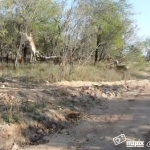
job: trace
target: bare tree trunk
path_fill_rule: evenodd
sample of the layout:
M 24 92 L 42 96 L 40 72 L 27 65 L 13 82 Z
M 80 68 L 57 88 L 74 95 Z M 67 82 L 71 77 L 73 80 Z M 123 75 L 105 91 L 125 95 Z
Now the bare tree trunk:
M 25 46 L 22 51 L 23 51 L 23 62 L 26 63 L 27 61 L 26 62 L 27 57 L 26 59 L 27 55 L 27 46 L 25 44 Z
M 95 52 L 95 57 L 94 64 L 95 66 L 98 60 L 98 49 L 96 49 Z
M 18 64 L 18 54 L 17 52 L 15 57 L 14 64 L 14 69 L 16 69 Z
M 1 57 L 1 63 L 3 63 L 3 54 L 2 45 L 0 44 Z
M 9 54 L 7 52 L 6 56 L 6 60 L 7 66 L 8 68 L 9 58 Z

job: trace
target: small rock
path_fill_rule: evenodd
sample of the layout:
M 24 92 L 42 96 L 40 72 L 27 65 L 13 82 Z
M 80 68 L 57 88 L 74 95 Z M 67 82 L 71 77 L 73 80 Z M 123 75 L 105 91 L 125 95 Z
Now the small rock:
M 48 86 L 50 86 L 50 82 L 49 81 L 45 81 L 45 85 Z
M 74 111 L 70 112 L 66 115 L 66 119 L 72 119 L 79 118 L 81 114 L 79 113 L 81 112 L 77 112 Z
M 31 138 L 31 142 L 35 143 L 42 139 L 43 137 L 43 135 L 35 134 L 33 134 Z
M 104 93 L 102 93 L 102 97 L 107 98 L 109 97 Z
M 44 133 L 42 129 L 38 129 L 36 133 L 39 134 L 45 135 L 44 134 Z
M 86 139 L 87 143 L 89 140 L 90 139 Z
M 15 143 L 14 143 L 11 149 L 12 150 L 19 150 L 19 148 L 17 144 Z
M 127 100 L 130 102 L 134 102 L 136 100 L 132 99 Z
M 4 83 L 2 86 L 1 84 L 1 88 L 5 88 L 5 87 Z
M 55 126 L 57 125 L 53 123 L 52 126 L 53 130 L 54 129 L 58 128 Z

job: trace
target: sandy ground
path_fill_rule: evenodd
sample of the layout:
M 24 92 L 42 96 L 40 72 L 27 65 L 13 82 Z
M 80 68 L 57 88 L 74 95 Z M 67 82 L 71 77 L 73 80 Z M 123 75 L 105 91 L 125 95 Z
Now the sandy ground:
M 65 93 L 59 95 L 58 90 L 56 96 L 59 97 L 59 101 L 63 101 L 67 102 L 73 99 L 75 101 L 80 100 L 82 107 L 74 107 L 82 114 L 81 118 L 74 123 L 71 123 L 71 126 L 68 128 L 61 131 L 63 132 L 51 134 L 46 137 L 49 141 L 48 143 L 37 145 L 31 145 L 20 148 L 15 142 L 11 149 L 16 150 L 80 150 L 124 150 L 128 149 L 125 142 L 121 144 L 117 145 L 114 144 L 113 138 L 121 134 L 125 134 L 126 138 L 132 140 L 137 140 L 145 141 L 145 144 L 150 140 L 149 132 L 150 130 L 150 80 L 133 80 L 126 83 L 126 84 L 122 81 L 108 83 L 104 82 L 70 82 L 64 81 L 54 84 L 46 83 L 46 85 L 41 88 L 33 89 L 34 91 L 39 92 L 45 90 L 53 93 L 54 89 L 61 88 L 61 92 L 65 90 Z M 52 103 L 55 101 L 50 95 L 48 99 Z M 61 109 L 57 111 L 62 112 L 69 109 L 67 108 Z M 135 147 L 131 147 L 132 150 L 138 149 Z M 93 98 L 93 101 L 89 99 L 89 97 Z M 7 86 L 4 90 L 8 91 Z M 24 88 L 27 93 L 28 89 Z M 66 100 L 66 97 L 70 97 L 70 98 Z M 148 149 L 146 145 L 144 149 Z M 137 148 L 142 149 L 144 148 Z

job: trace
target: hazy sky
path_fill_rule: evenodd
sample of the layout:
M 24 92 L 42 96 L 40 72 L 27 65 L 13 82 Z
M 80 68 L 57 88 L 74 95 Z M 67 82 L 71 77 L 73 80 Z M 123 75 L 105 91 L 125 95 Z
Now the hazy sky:
M 138 35 L 142 37 L 150 36 L 150 0 L 128 0 L 128 2 L 133 4 L 133 8 L 135 12 L 139 13 L 141 14 L 136 15 L 134 18 L 136 21 L 139 28 L 140 28 L 138 32 Z

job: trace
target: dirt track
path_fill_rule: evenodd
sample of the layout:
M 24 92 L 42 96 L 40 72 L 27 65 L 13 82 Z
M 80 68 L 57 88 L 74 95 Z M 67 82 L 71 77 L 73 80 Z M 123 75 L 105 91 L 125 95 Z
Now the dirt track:
M 31 94 L 33 99 L 33 91 L 37 93 L 47 93 L 50 95 L 48 97 L 44 96 L 43 99 L 49 99 L 49 102 L 58 106 L 57 103 L 59 100 L 59 107 L 57 110 L 52 109 L 50 110 L 58 114 L 57 119 L 58 121 L 63 122 L 64 120 L 63 116 L 64 112 L 68 111 L 73 110 L 77 111 L 81 113 L 81 117 L 75 121 L 70 123 L 69 127 L 59 132 L 45 136 L 45 138 L 50 141 L 48 143 L 32 146 L 26 146 L 23 148 L 18 148 L 18 144 L 14 144 L 12 147 L 13 150 L 19 149 L 20 150 L 24 149 L 25 150 L 117 150 L 123 150 L 127 149 L 125 143 L 115 146 L 112 138 L 121 134 L 125 134 L 128 139 L 145 141 L 145 143 L 150 140 L 149 134 L 150 126 L 150 116 L 149 118 L 150 110 L 149 108 L 150 104 L 150 82 L 147 80 L 143 80 L 141 81 L 128 81 L 124 86 L 124 82 L 104 83 L 78 82 L 62 82 L 45 86 L 41 89 L 37 88 L 30 90 L 24 88 L 25 93 Z M 15 91 L 19 91 L 19 89 L 15 89 Z M 136 149 L 135 147 L 129 149 Z M 73 106 L 69 105 L 73 103 Z M 4 90 L 8 90 L 7 88 Z

